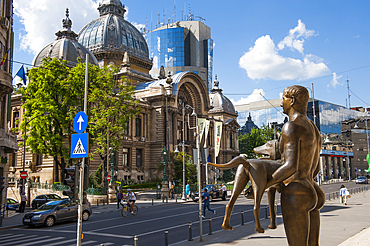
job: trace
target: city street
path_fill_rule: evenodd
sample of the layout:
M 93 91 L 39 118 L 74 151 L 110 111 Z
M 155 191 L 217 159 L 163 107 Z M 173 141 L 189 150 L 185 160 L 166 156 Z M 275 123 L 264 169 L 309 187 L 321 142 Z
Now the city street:
M 128 215 L 125 219 L 121 215 L 121 210 L 118 210 L 114 204 L 93 208 L 93 214 L 88 221 L 83 223 L 83 231 L 84 237 L 82 241 L 82 245 L 133 245 L 135 235 L 137 236 L 139 245 L 148 245 L 155 246 L 164 245 L 165 241 L 165 231 L 168 230 L 168 236 L 169 244 L 174 244 L 183 241 L 187 241 L 189 237 L 189 222 L 192 222 L 192 237 L 199 241 L 199 233 L 198 204 L 191 202 L 175 204 L 174 203 L 152 206 L 150 201 L 146 202 L 138 202 L 139 212 L 137 216 Z M 0 237 L 1 245 L 75 245 L 76 235 L 76 222 L 70 222 L 68 223 L 58 224 L 51 228 L 43 227 L 38 227 L 30 228 L 26 226 L 1 231 Z M 211 208 L 217 210 L 217 216 L 213 215 L 210 211 L 206 211 L 206 219 L 203 219 L 203 236 L 209 233 L 209 218 L 212 218 L 212 229 L 213 233 L 217 233 L 221 228 L 226 202 L 216 199 L 211 204 Z M 240 196 L 234 208 L 231 223 L 232 226 L 240 225 L 242 221 L 241 216 L 241 211 L 244 211 L 245 224 L 255 223 L 252 212 L 253 206 L 253 201 Z M 339 191 L 340 184 L 330 184 L 321 186 L 326 194 Z M 265 219 L 265 208 L 267 204 L 267 197 L 264 196 L 261 204 L 261 219 Z M 364 186 L 351 182 L 345 184 L 348 189 Z M 276 196 L 276 203 L 279 204 L 279 193 Z M 278 210 L 280 214 L 280 206 Z

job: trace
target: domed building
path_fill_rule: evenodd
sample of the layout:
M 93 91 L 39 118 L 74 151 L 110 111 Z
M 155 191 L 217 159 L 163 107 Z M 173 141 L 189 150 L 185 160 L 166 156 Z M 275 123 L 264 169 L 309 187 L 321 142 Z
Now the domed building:
M 67 61 L 68 61 L 67 65 L 71 67 L 76 66 L 78 62 L 77 59 L 80 58 L 83 63 L 86 58 L 86 54 L 89 54 L 89 63 L 94 65 L 98 65 L 98 62 L 94 55 L 86 48 L 79 43 L 78 44 L 77 37 L 78 35 L 73 31 L 71 29 L 72 25 L 72 21 L 69 17 L 69 11 L 70 10 L 66 9 L 66 18 L 62 20 L 63 30 L 59 31 L 55 34 L 57 37 L 55 41 L 45 46 L 34 58 L 33 63 L 32 61 L 33 66 L 37 67 L 42 65 L 42 59 L 46 57 L 55 58 L 62 58 Z
M 152 62 L 149 58 L 149 53 L 147 44 L 142 34 L 130 23 L 124 20 L 125 9 L 120 0 L 103 0 L 99 5 L 98 10 L 100 14 L 99 18 L 92 21 L 82 28 L 78 35 L 78 41 L 92 52 L 98 60 L 101 67 L 109 64 L 113 64 L 117 66 L 121 66 L 126 51 L 125 65 L 120 75 L 130 79 L 132 84 L 137 84 L 138 83 L 152 80 L 149 71 L 152 67 Z
M 183 71 L 173 75 L 169 74 L 163 67 L 157 80 L 148 75 L 152 64 L 149 58 L 147 44 L 142 34 L 133 26 L 124 19 L 124 5 L 118 0 L 103 0 L 99 5 L 100 17 L 86 25 L 79 33 L 77 42 L 75 33 L 71 31 L 71 22 L 68 15 L 63 21 L 64 30 L 57 32 L 57 40 L 43 48 L 35 59 L 34 65 L 41 64 L 41 58 L 47 56 L 68 58 L 68 62 L 72 65 L 79 55 L 78 50 L 92 55 L 90 61 L 101 66 L 114 64 L 120 67 L 119 77 L 123 76 L 130 79 L 135 89 L 135 96 L 139 103 L 141 113 L 129 121 L 119 149 L 112 152 L 110 156 L 109 165 L 100 158 L 88 159 L 90 175 L 94 174 L 102 163 L 104 173 L 111 175 L 112 179 L 125 181 L 123 183 L 141 182 L 153 179 L 161 179 L 163 175 L 162 152 L 165 146 L 170 153 L 177 149 L 181 150 L 184 142 L 184 150 L 188 155 L 192 155 L 192 151 L 196 146 L 195 128 L 197 124 L 196 117 L 190 116 L 193 109 L 197 116 L 207 127 L 201 128 L 202 135 L 200 146 L 208 150 L 208 160 L 213 162 L 224 163 L 239 155 L 237 114 L 232 103 L 223 93 L 216 78 L 213 88 L 209 94 L 206 85 L 198 74 L 188 71 Z M 53 160 L 29 153 L 25 159 L 36 165 L 37 171 L 30 170 L 30 180 L 53 183 L 52 170 Z M 203 162 L 202 167 L 203 184 L 205 184 L 207 172 L 209 184 L 215 182 L 215 172 L 210 166 L 205 173 L 206 167 Z M 173 178 L 174 172 L 174 166 L 170 161 L 167 166 L 169 179 Z M 13 107 L 13 111 L 20 110 L 20 103 Z M 21 158 L 18 158 L 16 166 L 21 166 Z M 221 137 L 217 142 L 216 132 Z M 11 122 L 16 122 L 14 117 Z

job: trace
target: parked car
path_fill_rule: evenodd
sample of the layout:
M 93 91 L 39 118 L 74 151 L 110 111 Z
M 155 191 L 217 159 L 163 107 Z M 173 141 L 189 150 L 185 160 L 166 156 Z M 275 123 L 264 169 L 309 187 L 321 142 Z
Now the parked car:
M 222 198 L 223 192 L 219 189 L 221 189 L 221 186 L 217 184 L 212 184 L 210 185 L 206 185 L 206 187 L 210 196 L 210 202 L 214 199 L 218 198 Z M 199 193 L 197 192 L 192 192 L 190 196 L 194 202 L 197 202 L 199 199 Z M 202 194 L 204 190 L 205 189 L 202 189 Z M 203 199 L 203 194 L 202 197 Z
M 355 184 L 368 184 L 368 178 L 365 176 L 359 176 L 357 177 L 355 182 L 357 183 Z
M 22 220 L 23 224 L 31 227 L 37 225 L 44 225 L 49 227 L 54 225 L 56 223 L 72 220 L 76 220 L 78 217 L 78 203 L 65 199 L 63 200 L 56 200 L 48 202 L 42 205 L 37 209 L 27 213 L 24 215 Z M 84 221 L 88 220 L 92 213 L 91 205 L 89 202 L 83 205 L 82 216 L 82 220 Z
M 33 209 L 36 209 L 42 205 L 50 201 L 58 200 L 62 200 L 63 199 L 59 196 L 55 194 L 48 194 L 44 195 L 40 195 L 38 196 L 33 200 L 31 205 Z
M 6 209 L 9 210 L 17 210 L 19 209 L 19 205 L 20 205 L 17 201 L 11 198 L 7 198 L 7 202 Z

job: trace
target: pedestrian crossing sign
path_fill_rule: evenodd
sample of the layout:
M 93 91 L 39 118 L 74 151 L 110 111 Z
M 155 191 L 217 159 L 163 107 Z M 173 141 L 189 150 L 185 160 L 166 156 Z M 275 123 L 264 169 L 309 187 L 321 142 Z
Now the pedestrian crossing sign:
M 73 158 L 79 158 L 88 157 L 88 133 L 82 133 L 80 134 L 72 134 L 71 137 L 71 152 L 70 157 Z

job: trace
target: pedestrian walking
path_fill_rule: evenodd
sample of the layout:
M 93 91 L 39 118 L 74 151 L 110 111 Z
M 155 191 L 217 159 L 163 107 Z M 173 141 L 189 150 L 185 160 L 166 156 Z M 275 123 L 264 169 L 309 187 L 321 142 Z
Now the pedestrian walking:
M 117 195 L 117 209 L 121 208 L 119 206 L 123 198 L 123 195 L 122 190 L 119 190 L 118 194 Z
M 223 182 L 222 185 L 221 189 L 223 193 L 222 198 L 223 202 L 224 201 L 226 200 L 227 192 L 227 188 Z
M 210 202 L 209 200 L 210 196 L 208 192 L 207 188 L 205 188 L 203 193 L 203 197 L 204 197 L 202 201 L 203 201 L 203 213 L 202 218 L 205 218 L 205 214 L 206 208 L 210 211 L 214 213 L 215 215 L 217 214 L 216 210 L 211 209 L 210 206 Z
M 350 196 L 348 189 L 342 184 L 340 188 L 340 203 L 345 203 L 343 204 L 347 205 L 347 198 L 351 197 Z
M 185 188 L 185 191 L 187 199 L 189 199 L 190 191 L 190 186 L 188 182 Z
M 21 203 L 19 207 L 19 211 L 20 213 L 24 213 L 25 208 L 27 200 L 27 197 L 23 191 L 21 194 Z
M 171 199 L 174 199 L 174 184 L 172 184 L 170 189 Z

